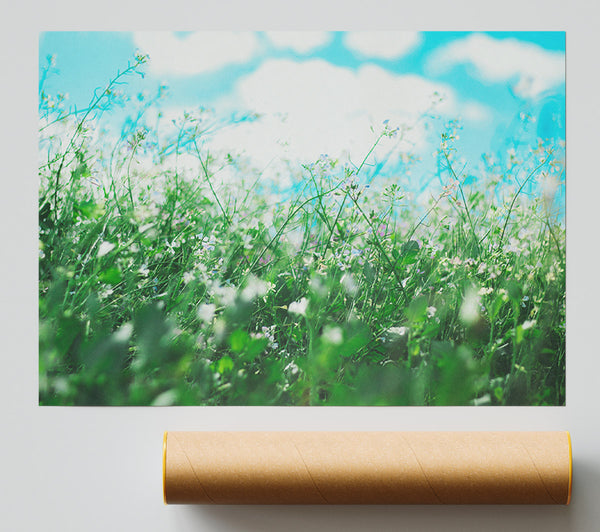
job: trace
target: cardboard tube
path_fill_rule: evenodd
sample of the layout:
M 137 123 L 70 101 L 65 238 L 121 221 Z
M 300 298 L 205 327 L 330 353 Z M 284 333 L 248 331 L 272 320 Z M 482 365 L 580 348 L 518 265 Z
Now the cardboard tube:
M 570 500 L 572 468 L 570 436 L 568 432 L 166 432 L 164 438 L 163 465 L 164 503 L 195 504 L 568 504 Z

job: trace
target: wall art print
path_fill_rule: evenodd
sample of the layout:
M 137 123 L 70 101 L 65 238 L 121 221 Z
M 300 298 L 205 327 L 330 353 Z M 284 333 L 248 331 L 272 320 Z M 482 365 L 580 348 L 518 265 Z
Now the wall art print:
M 39 35 L 39 400 L 41 405 L 565 405 L 565 33 L 559 32 L 224 32 L 46 32 Z

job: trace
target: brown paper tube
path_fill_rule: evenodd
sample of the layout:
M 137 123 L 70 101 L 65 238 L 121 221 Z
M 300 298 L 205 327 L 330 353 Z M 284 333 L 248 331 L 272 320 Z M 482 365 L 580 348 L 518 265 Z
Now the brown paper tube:
M 163 478 L 165 503 L 222 504 L 568 504 L 570 500 L 572 469 L 570 436 L 568 432 L 169 432 L 164 435 Z

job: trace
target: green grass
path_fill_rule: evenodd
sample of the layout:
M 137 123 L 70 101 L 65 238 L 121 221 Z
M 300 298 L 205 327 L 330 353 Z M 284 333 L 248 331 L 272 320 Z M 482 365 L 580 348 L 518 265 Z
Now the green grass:
M 174 137 L 161 135 L 160 127 L 149 127 L 143 117 L 163 96 L 123 102 L 132 117 L 117 143 L 107 144 L 97 126 L 101 116 L 119 103 L 118 84 L 140 70 L 145 58 L 140 57 L 80 113 L 66 111 L 57 99 L 41 93 L 39 233 L 39 352 L 40 404 L 160 405 L 562 405 L 565 401 L 565 220 L 554 212 L 561 199 L 544 192 L 554 180 L 564 187 L 564 148 L 543 143 L 511 152 L 500 162 L 487 161 L 473 180 L 463 176 L 455 145 L 456 123 L 451 125 L 440 141 L 441 185 L 432 186 L 425 206 L 391 176 L 368 187 L 365 173 L 373 159 L 370 151 L 356 167 L 323 157 L 312 165 L 292 168 L 293 192 L 276 194 L 262 187 L 260 176 L 234 155 L 209 153 L 202 142 L 215 123 L 185 114 Z M 190 179 L 178 164 L 183 154 L 197 158 L 199 172 Z M 224 166 L 235 172 L 239 180 L 229 187 L 218 179 Z M 379 139 L 396 134 L 385 126 Z M 137 163 L 151 156 L 155 167 Z

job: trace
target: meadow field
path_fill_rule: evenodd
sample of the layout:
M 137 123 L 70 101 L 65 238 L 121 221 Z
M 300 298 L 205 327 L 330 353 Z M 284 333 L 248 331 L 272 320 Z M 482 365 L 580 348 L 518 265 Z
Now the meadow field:
M 285 187 L 263 181 L 261 173 L 232 149 L 213 152 L 205 141 L 225 125 L 208 109 L 194 107 L 174 118 L 160 115 L 164 86 L 154 93 L 129 94 L 127 83 L 145 69 L 146 56 L 138 55 L 115 78 L 93 94 L 87 109 L 72 110 L 61 95 L 45 93 L 44 78 L 52 73 L 50 62 L 40 80 L 39 198 L 39 403 L 45 405 L 557 405 L 565 404 L 565 197 L 564 142 L 538 140 L 510 144 L 502 154 L 485 155 L 467 174 L 456 143 L 463 131 L 460 121 L 448 120 L 438 139 L 435 152 L 438 174 L 418 197 L 406 178 L 420 168 L 414 154 L 404 151 L 392 173 L 375 175 L 375 147 L 404 135 L 403 125 L 383 121 L 363 159 L 351 162 L 324 155 L 308 164 L 287 161 Z M 114 139 L 100 126 L 102 118 L 118 112 L 129 117 Z

